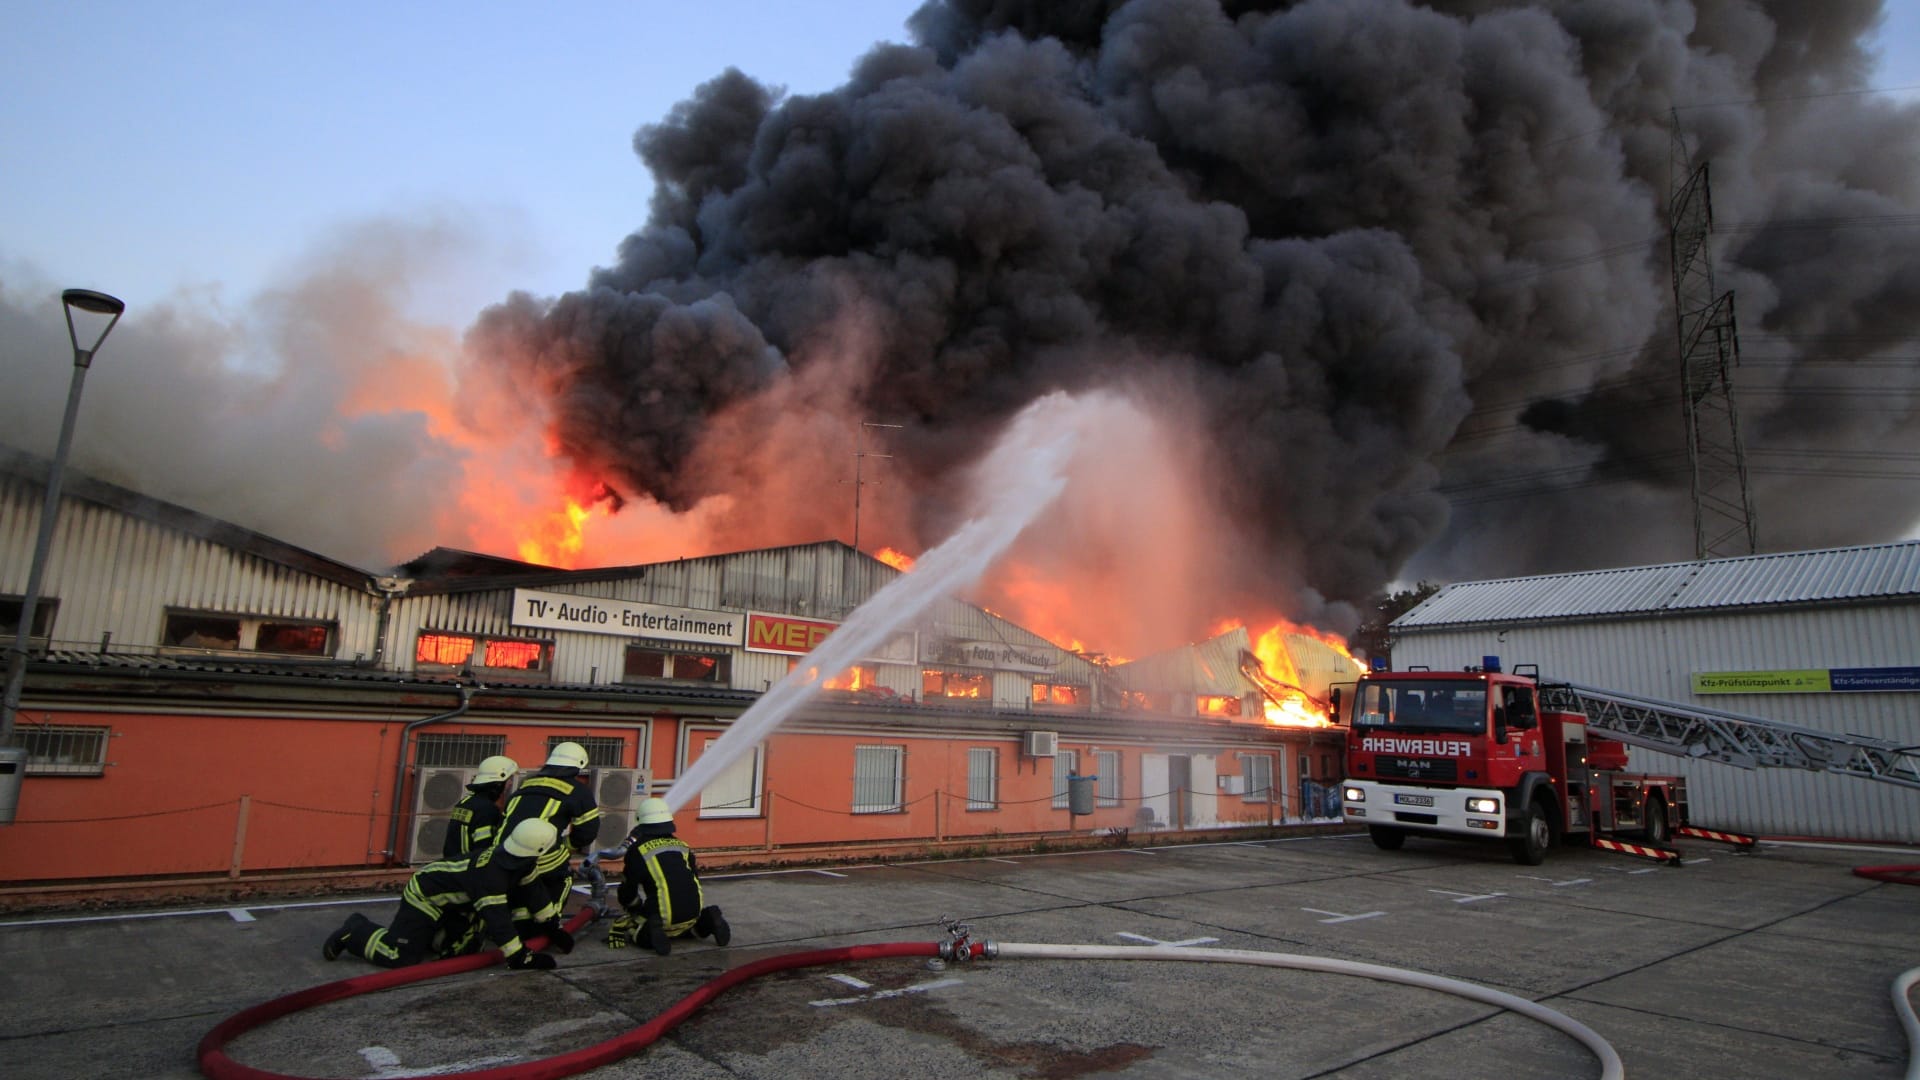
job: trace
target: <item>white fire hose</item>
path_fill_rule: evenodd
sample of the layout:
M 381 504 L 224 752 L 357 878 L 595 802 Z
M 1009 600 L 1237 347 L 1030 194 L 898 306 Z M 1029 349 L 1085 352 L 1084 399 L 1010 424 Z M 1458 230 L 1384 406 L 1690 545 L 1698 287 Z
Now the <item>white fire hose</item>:
M 1144 960 L 1234 963 L 1350 975 L 1420 987 L 1486 1003 L 1524 1015 L 1570 1035 L 1594 1054 L 1602 1066 L 1601 1080 L 1624 1080 L 1623 1063 L 1612 1047 L 1592 1029 L 1560 1012 L 1520 997 L 1461 980 L 1386 966 L 1304 955 L 1241 950 L 1159 946 L 1112 946 L 999 943 L 985 943 L 985 956 L 1072 959 Z M 1920 968 L 1907 975 L 1920 977 Z M 1910 1072 L 1910 1080 L 1920 1080 Z

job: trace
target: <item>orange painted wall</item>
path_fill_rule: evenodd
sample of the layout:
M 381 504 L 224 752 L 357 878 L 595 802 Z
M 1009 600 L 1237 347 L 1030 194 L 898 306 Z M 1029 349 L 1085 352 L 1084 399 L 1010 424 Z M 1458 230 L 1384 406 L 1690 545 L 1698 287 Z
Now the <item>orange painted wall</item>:
M 314 719 L 71 712 L 50 714 L 53 723 L 107 726 L 112 730 L 104 776 L 26 776 L 14 825 L 0 827 L 0 882 L 222 874 L 234 867 L 236 838 L 243 872 L 385 866 L 396 755 L 404 722 L 416 718 Z M 1013 741 L 777 732 L 767 744 L 760 816 L 700 819 L 696 802 L 678 813 L 679 834 L 698 848 L 747 848 L 873 840 L 912 841 L 1132 827 L 1141 802 L 1140 750 L 1103 746 L 1122 753 L 1122 804 L 1077 817 L 1052 805 L 1052 762 L 1021 757 Z M 609 735 L 626 740 L 625 762 L 645 763 L 662 781 L 677 774 L 680 726 L 714 721 L 654 715 L 651 746 L 640 748 L 635 728 L 505 724 L 473 713 L 459 720 L 416 729 L 417 733 L 504 735 L 507 754 L 529 770 L 542 764 L 551 735 Z M 904 746 L 904 810 L 896 813 L 852 814 L 855 748 L 860 745 Z M 966 810 L 968 749 L 983 745 L 999 752 L 998 808 L 986 811 Z M 1219 793 L 1218 819 L 1265 822 L 1267 806 Z M 396 843 L 405 859 L 413 796 L 406 792 Z M 1063 742 L 1062 749 L 1082 749 L 1082 767 L 1093 767 L 1086 746 Z M 248 796 L 244 837 L 238 837 L 242 796 Z M 623 838 L 607 832 L 596 846 L 613 846 Z M 1194 785 L 1210 791 L 1214 777 L 1195 776 Z

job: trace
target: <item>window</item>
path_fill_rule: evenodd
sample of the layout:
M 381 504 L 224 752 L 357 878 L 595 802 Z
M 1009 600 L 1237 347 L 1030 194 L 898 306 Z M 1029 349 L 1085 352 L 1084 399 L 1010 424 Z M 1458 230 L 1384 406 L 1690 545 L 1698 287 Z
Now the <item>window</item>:
M 856 746 L 852 813 L 881 813 L 900 812 L 903 808 L 903 767 L 904 748 L 897 746 Z
M 869 664 L 855 664 L 834 677 L 820 682 L 820 689 L 825 690 L 864 693 L 878 692 L 878 666 Z M 789 674 L 796 669 L 799 662 L 798 657 L 788 660 Z M 810 679 L 817 674 L 817 669 L 810 668 L 807 674 Z
M 417 767 L 462 768 L 476 768 L 486 757 L 504 754 L 505 739 L 503 735 L 453 734 L 422 734 L 417 737 L 415 751 L 415 763 Z
M 1324 781 L 1330 782 L 1337 778 L 1333 763 L 1333 755 L 1322 753 L 1321 758 L 1321 769 L 1319 777 Z
M 1097 806 L 1121 806 L 1121 757 L 1119 751 L 1100 750 L 1095 752 L 1096 769 L 1098 774 L 1097 791 Z
M 761 779 L 764 774 L 764 744 L 738 756 L 700 790 L 700 817 L 754 817 L 760 814 Z M 694 737 L 695 744 L 707 750 L 724 732 L 698 732 Z
M 555 747 L 564 742 L 573 742 L 581 746 L 587 753 L 589 768 L 621 768 L 624 764 L 625 740 L 617 736 L 547 736 L 546 747 L 549 757 Z
M 688 648 L 676 648 L 646 645 L 629 645 L 625 651 L 624 682 L 661 679 L 731 684 L 731 655 L 724 653 L 710 653 Z
M 1197 712 L 1203 716 L 1222 716 L 1237 717 L 1242 715 L 1242 699 L 1236 696 L 1224 695 L 1199 695 L 1197 701 Z
M 922 697 L 924 701 L 932 702 L 949 701 L 969 701 L 992 702 L 992 687 L 990 675 L 982 673 L 964 672 L 928 669 L 923 671 Z
M 1037 681 L 1032 684 L 1032 703 L 1038 705 L 1069 706 L 1077 706 L 1088 700 L 1086 687 L 1074 685 L 1050 683 Z
M 998 780 L 998 753 L 995 749 L 974 747 L 968 750 L 968 810 L 997 810 Z
M 1248 754 L 1241 758 L 1244 785 L 1243 802 L 1273 802 L 1273 760 L 1264 754 Z
M 49 724 L 22 724 L 15 726 L 12 745 L 27 752 L 23 773 L 31 775 L 102 775 L 106 762 L 106 748 L 111 729 L 104 727 Z
M 1078 775 L 1078 752 L 1062 749 L 1053 758 L 1053 790 L 1052 807 L 1056 809 L 1065 809 L 1069 807 L 1069 775 Z
M 286 656 L 332 656 L 333 627 L 330 623 L 314 621 L 193 611 L 168 611 L 164 618 L 161 643 L 166 648 L 230 652 L 255 652 Z
M 21 615 L 25 605 L 25 596 L 13 595 L 0 597 L 0 647 L 11 648 L 19 633 Z M 33 624 L 28 638 L 42 646 L 46 646 L 59 600 L 42 596 L 36 602 Z
M 423 631 L 416 640 L 415 669 L 426 672 L 471 670 L 476 673 L 525 679 L 530 676 L 550 677 L 553 643 L 545 641 Z

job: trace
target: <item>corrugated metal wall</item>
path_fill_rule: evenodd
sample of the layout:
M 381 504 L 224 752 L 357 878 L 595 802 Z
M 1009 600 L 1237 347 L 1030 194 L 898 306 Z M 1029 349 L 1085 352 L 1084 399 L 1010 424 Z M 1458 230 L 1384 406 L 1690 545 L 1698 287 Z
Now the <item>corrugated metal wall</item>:
M 152 648 L 160 643 L 166 607 L 233 614 L 323 620 L 337 624 L 337 657 L 374 656 L 379 620 L 379 601 L 376 595 L 303 573 L 217 543 L 89 502 L 63 498 L 49 553 L 41 595 L 59 600 L 53 635 L 55 647 L 96 648 L 108 633 L 114 650 Z M 44 494 L 42 489 L 11 478 L 0 483 L 0 590 L 16 596 L 25 592 Z
M 1843 607 L 1550 625 L 1396 632 L 1392 661 L 1397 669 L 1419 664 L 1455 670 L 1497 654 L 1508 671 L 1520 663 L 1538 663 L 1543 679 L 1558 679 L 1840 733 L 1852 733 L 1911 745 L 1920 743 L 1920 692 L 1793 694 L 1693 695 L 1693 672 L 1920 665 L 1920 604 L 1863 604 Z M 1920 791 L 1876 781 L 1783 769 L 1749 771 L 1717 763 L 1691 761 L 1634 748 L 1633 767 L 1640 771 L 1681 773 L 1689 777 L 1693 819 L 1699 824 L 1773 836 L 1802 835 L 1912 843 L 1920 840 Z

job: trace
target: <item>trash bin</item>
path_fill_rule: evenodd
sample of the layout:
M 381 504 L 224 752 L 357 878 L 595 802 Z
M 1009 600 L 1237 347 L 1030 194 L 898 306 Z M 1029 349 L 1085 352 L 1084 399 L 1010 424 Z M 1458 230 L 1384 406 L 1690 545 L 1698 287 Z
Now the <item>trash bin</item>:
M 1096 793 L 1097 775 L 1068 775 L 1068 786 L 1069 808 L 1072 815 L 1089 815 L 1094 812 Z
M 14 747 L 0 747 L 0 824 L 11 824 L 14 820 L 20 795 L 24 772 L 28 754 L 25 749 Z

